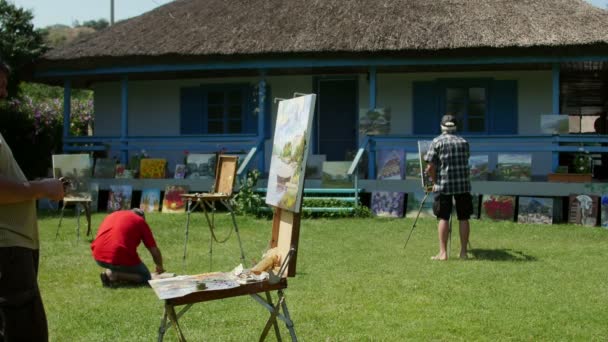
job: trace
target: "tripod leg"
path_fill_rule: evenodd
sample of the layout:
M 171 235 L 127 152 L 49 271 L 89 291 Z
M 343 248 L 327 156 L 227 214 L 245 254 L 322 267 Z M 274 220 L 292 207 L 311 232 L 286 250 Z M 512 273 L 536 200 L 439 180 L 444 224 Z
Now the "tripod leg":
M 419 217 L 424 204 L 427 198 L 430 193 L 426 191 L 425 195 L 422 200 L 418 211 L 411 229 L 409 234 L 406 240 L 404 247 L 404 249 L 406 248 L 411 236 L 413 232 Z

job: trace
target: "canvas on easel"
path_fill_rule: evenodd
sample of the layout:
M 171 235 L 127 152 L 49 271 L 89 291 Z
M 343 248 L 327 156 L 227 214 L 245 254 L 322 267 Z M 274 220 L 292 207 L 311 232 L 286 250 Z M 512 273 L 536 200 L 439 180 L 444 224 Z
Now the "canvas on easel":
M 268 181 L 266 200 L 267 204 L 294 212 L 299 212 L 302 196 L 302 189 L 304 182 L 305 168 L 312 125 L 315 95 L 307 95 L 288 100 L 280 101 L 278 109 Z
M 269 181 L 266 203 L 274 207 L 271 241 L 268 245 L 272 248 L 264 254 L 274 250 L 267 279 L 250 282 L 238 282 L 238 286 L 224 274 L 211 273 L 168 281 L 152 280 L 148 282 L 160 298 L 165 300 L 165 308 L 159 329 L 158 341 L 162 341 L 167 327 L 173 327 L 177 330 L 179 341 L 186 341 L 178 321 L 180 317 L 194 304 L 207 301 L 246 295 L 251 296 L 271 313 L 259 339 L 263 341 L 273 325 L 277 340 L 281 340 L 277 318 L 285 322 L 293 341 L 297 340 L 283 291 L 287 288 L 287 277 L 295 277 L 300 225 L 300 218 L 306 161 L 311 132 L 312 119 L 316 95 L 312 94 L 281 101 L 277 118 L 277 127 L 269 174 L 273 181 Z M 205 279 L 209 277 L 219 279 L 222 283 L 221 291 L 206 291 Z M 275 255 L 279 258 L 279 271 L 274 266 Z M 272 301 L 271 293 L 276 291 L 278 301 Z M 221 191 L 223 184 L 216 184 L 215 191 Z M 276 180 L 279 174 L 288 177 L 280 181 Z M 196 281 L 194 286 L 186 284 L 182 281 Z M 176 306 L 185 306 L 178 314 L 175 309 Z M 253 271 L 259 264 L 250 269 Z
M 418 141 L 418 154 L 420 166 L 420 172 L 421 182 L 422 188 L 426 191 L 433 188 L 432 181 L 426 171 L 426 168 L 428 164 L 425 160 L 425 156 L 430 148 L 432 141 L 425 140 L 427 141 Z
M 76 201 L 91 201 L 91 195 L 89 185 L 92 171 L 91 160 L 89 154 L 61 154 L 52 156 L 53 172 L 53 178 L 59 178 L 64 177 L 69 179 L 69 184 L 66 188 L 64 200 L 75 202 Z

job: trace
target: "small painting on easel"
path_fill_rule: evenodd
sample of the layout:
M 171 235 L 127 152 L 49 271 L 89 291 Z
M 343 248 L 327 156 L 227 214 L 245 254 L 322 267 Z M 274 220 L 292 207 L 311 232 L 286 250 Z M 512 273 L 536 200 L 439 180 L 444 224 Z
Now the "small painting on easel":
M 64 199 L 76 201 L 81 200 L 90 200 L 91 196 L 89 186 L 92 170 L 90 156 L 87 154 L 61 154 L 59 155 L 52 155 L 53 173 L 54 178 L 59 178 L 64 177 L 70 180 L 69 186 L 66 187 L 65 195 Z
M 420 173 L 422 184 L 422 188 L 426 191 L 431 190 L 433 185 L 432 181 L 426 171 L 427 164 L 428 164 L 425 160 L 425 156 L 430 148 L 432 141 L 418 141 L 418 150 L 419 150 L 418 154 L 420 163 Z
M 310 94 L 279 102 L 269 175 L 266 200 L 267 204 L 294 212 L 299 212 L 302 194 L 300 190 L 303 186 L 306 162 L 311 132 L 312 120 L 316 95 Z

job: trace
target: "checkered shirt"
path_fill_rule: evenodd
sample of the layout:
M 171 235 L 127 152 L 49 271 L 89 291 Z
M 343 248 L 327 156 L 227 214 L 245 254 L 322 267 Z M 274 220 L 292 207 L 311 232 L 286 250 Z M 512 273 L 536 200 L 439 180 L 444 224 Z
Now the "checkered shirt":
M 426 161 L 435 165 L 437 173 L 435 191 L 446 195 L 454 194 L 467 193 L 471 191 L 469 172 L 469 144 L 464 138 L 447 133 L 444 133 L 432 140 L 431 145 L 424 159 Z

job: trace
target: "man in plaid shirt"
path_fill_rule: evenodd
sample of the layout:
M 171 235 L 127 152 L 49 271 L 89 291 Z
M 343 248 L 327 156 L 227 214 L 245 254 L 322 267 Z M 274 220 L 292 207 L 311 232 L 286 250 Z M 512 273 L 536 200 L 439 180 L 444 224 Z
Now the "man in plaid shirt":
M 467 259 L 467 248 L 470 228 L 469 219 L 473 211 L 468 161 L 469 157 L 469 144 L 465 139 L 455 134 L 457 126 L 455 117 L 449 114 L 442 117 L 441 124 L 442 134 L 434 139 L 424 159 L 428 164 L 426 171 L 433 182 L 433 190 L 436 194 L 433 205 L 433 211 L 438 220 L 439 253 L 431 258 L 435 260 L 447 260 L 447 244 L 449 229 L 449 220 L 451 215 L 453 199 L 455 200 L 457 216 L 459 223 L 461 245 L 460 258 Z

